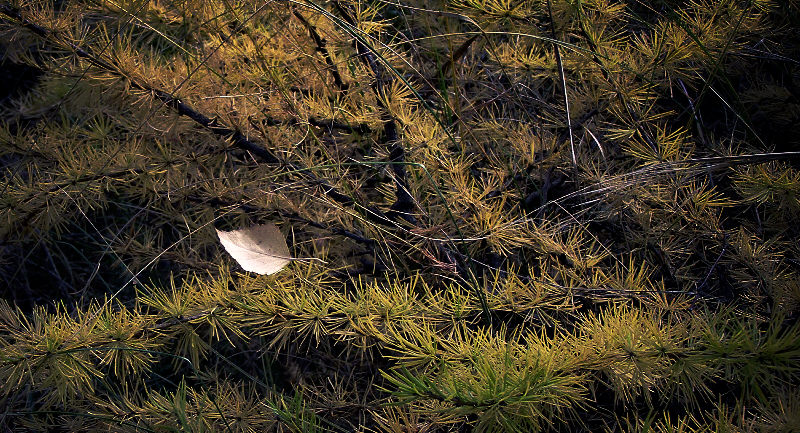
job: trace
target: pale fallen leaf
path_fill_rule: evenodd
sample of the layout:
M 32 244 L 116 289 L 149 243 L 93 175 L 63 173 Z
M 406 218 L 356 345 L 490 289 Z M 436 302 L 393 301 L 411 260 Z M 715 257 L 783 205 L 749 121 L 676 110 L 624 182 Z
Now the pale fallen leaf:
M 292 259 L 285 239 L 276 225 L 271 223 L 228 232 L 217 230 L 218 237 L 226 250 L 240 265 L 244 270 L 264 275 L 268 275 L 278 272 Z

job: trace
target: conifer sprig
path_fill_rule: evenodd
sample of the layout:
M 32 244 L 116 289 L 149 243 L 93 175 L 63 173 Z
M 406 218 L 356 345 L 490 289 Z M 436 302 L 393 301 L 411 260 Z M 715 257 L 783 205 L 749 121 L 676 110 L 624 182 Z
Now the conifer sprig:
M 798 3 L 763 0 L 678 1 L 554 0 L 354 1 L 290 2 L 117 0 L 67 3 L 44 0 L 13 0 L 0 3 L 0 82 L 20 69 L 31 77 L 7 93 L 0 85 L 0 415 L 0 426 L 9 430 L 254 431 L 794 431 L 798 421 L 800 278 L 798 140 Z M 246 273 L 225 252 L 216 233 L 275 222 L 296 259 L 271 277 Z

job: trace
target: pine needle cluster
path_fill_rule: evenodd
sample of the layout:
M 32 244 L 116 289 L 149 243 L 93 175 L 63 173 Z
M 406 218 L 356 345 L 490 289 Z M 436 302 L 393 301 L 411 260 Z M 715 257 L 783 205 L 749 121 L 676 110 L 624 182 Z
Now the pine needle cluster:
M 11 431 L 297 431 L 444 432 L 448 431 L 789 432 L 800 430 L 800 204 L 800 89 L 800 2 L 763 0 L 355 0 L 255 2 L 247 0 L 109 0 L 95 1 L 3 0 L 0 4 L 0 72 L 9 81 L 0 94 L 0 428 Z M 268 277 L 245 272 L 220 244 L 216 230 L 230 230 L 277 222 L 295 257 L 284 270 Z

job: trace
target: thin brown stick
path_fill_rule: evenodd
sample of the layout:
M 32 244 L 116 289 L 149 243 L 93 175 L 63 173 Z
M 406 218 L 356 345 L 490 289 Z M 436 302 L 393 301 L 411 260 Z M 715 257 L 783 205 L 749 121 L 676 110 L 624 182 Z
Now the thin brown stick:
M 396 187 L 396 200 L 387 215 L 390 219 L 395 220 L 400 217 L 415 225 L 417 220 L 410 212 L 416 208 L 416 201 L 409 192 L 405 162 L 405 152 L 400 143 L 398 128 L 396 121 L 382 101 L 387 95 L 387 89 L 394 82 L 394 78 L 376 58 L 372 50 L 356 37 L 354 43 L 359 59 L 371 70 L 375 78 L 375 82 L 372 88 L 376 94 L 378 103 L 383 110 L 382 117 L 384 124 L 383 138 L 389 151 L 389 157 Z M 334 1 L 333 5 L 348 24 L 355 28 L 355 21 L 350 14 L 338 1 Z
M 293 14 L 303 25 L 308 30 L 310 35 L 317 47 L 317 51 L 321 53 L 327 65 L 338 89 L 344 92 L 348 91 L 349 85 L 344 82 L 340 73 L 334 62 L 332 57 L 327 47 L 327 41 L 322 37 L 314 26 L 296 9 L 294 9 Z

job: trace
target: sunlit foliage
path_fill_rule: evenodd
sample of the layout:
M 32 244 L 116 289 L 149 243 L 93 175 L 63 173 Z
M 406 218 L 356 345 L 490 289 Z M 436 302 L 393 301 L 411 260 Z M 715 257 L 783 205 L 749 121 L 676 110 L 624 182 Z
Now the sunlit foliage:
M 148 0 L 56 1 L 3 0 L 0 4 L 0 72 L 15 77 L 0 96 L 0 296 L 0 428 L 16 431 L 373 431 L 378 432 L 527 431 L 691 432 L 800 430 L 800 133 L 800 2 L 758 0 L 474 0 L 332 1 Z M 271 277 L 245 273 L 218 241 L 217 229 L 226 231 L 277 222 L 295 259 Z

